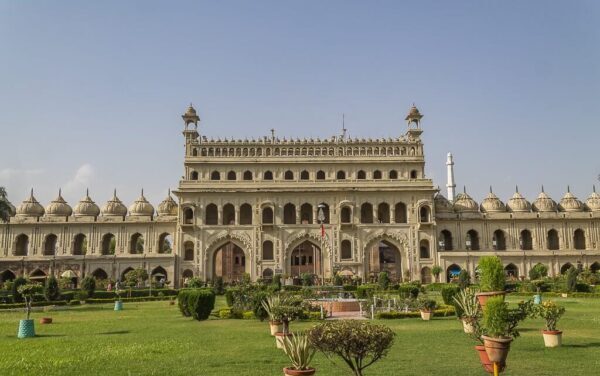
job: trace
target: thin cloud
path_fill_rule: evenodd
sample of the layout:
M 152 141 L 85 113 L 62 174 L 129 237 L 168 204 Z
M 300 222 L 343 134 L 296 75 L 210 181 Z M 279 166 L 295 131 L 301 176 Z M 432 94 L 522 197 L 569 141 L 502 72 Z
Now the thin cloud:
M 77 169 L 73 177 L 62 186 L 62 188 L 66 195 L 81 195 L 91 184 L 95 176 L 95 172 L 93 167 L 90 163 L 85 163 Z

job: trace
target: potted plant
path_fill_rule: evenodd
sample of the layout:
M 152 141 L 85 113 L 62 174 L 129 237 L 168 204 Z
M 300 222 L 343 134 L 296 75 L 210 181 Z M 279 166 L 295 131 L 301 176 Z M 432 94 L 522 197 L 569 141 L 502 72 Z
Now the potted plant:
M 299 317 L 302 312 L 302 308 L 299 306 L 294 304 L 288 299 L 286 299 L 285 303 L 273 308 L 273 319 L 282 322 L 282 331 L 275 334 L 277 348 L 283 349 L 284 345 L 283 345 L 285 337 L 291 336 L 291 333 L 289 331 L 289 322 Z
M 285 353 L 289 358 L 292 363 L 292 367 L 284 367 L 283 370 L 285 376 L 310 376 L 315 374 L 316 370 L 312 367 L 310 365 L 316 351 L 309 341 L 308 337 L 304 334 L 298 335 L 293 334 L 292 336 L 284 338 L 283 345 L 283 349 Z
M 436 284 L 439 280 L 439 275 L 443 272 L 443 268 L 441 266 L 437 265 L 433 266 L 431 271 L 435 278 L 435 279 Z
M 469 334 L 474 332 L 474 323 L 480 315 L 480 307 L 478 303 L 477 297 L 472 289 L 467 288 L 467 289 L 462 290 L 455 296 L 453 298 L 455 302 L 460 308 L 462 314 L 460 318 L 463 324 L 463 328 L 464 332 Z
M 545 329 L 542 331 L 545 345 L 545 347 L 556 347 L 561 346 L 562 340 L 562 331 L 557 330 L 556 326 L 558 321 L 565 312 L 565 308 L 551 301 L 547 301 L 539 305 L 535 309 L 535 316 L 539 316 L 545 320 Z
M 437 308 L 437 304 L 435 300 L 427 299 L 421 299 L 419 302 L 419 308 L 422 320 L 429 321 L 433 315 L 433 311 Z
M 119 286 L 118 283 L 114 290 L 116 297 L 114 308 L 114 311 L 121 311 L 123 308 L 123 303 L 121 299 L 121 295 L 122 291 Z
M 278 307 L 281 306 L 282 300 L 279 295 L 271 295 L 261 302 L 261 303 L 269 318 L 270 331 L 272 336 L 274 336 L 279 332 L 283 332 L 283 322 L 276 316 Z
M 536 280 L 532 282 L 536 289 L 536 295 L 534 295 L 534 304 L 540 304 L 542 301 L 542 294 L 541 296 L 542 288 L 545 283 L 543 280 Z
M 505 283 L 505 277 L 503 265 L 499 257 L 495 256 L 486 256 L 479 259 L 479 268 L 480 276 L 479 281 L 481 292 L 476 294 L 480 305 L 484 308 L 488 299 L 495 296 L 501 296 L 503 301 L 505 293 L 504 291 Z
M 490 360 L 485 349 L 484 342 L 482 338 L 483 333 L 482 320 L 482 315 L 480 309 L 475 319 L 471 323 L 473 330 L 471 333 L 468 333 L 478 344 L 473 347 L 477 352 L 480 362 L 485 371 L 489 373 L 493 373 L 494 371 L 493 364 Z M 505 364 L 499 364 L 499 368 L 498 371 L 501 372 L 505 369 Z
M 40 286 L 36 284 L 31 283 L 27 283 L 18 287 L 17 291 L 23 298 L 25 302 L 26 319 L 20 320 L 19 325 L 18 334 L 18 338 L 24 338 L 35 337 L 35 331 L 34 320 L 30 319 L 33 298 L 35 294 L 40 293 L 42 290 Z

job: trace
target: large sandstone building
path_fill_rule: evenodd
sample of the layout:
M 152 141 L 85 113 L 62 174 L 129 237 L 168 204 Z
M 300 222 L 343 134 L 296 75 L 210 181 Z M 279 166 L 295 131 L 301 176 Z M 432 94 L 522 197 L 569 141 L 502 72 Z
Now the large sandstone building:
M 70 270 L 78 278 L 88 275 L 116 280 L 133 268 L 144 268 L 156 279 L 165 279 L 176 287 L 192 275 L 209 281 L 220 275 L 227 281 L 237 280 L 246 272 L 255 280 L 281 274 L 293 277 L 306 272 L 327 279 L 337 272 L 369 279 L 386 269 L 394 279 L 432 281 L 432 267 L 438 265 L 443 268 L 441 279 L 452 279 L 462 268 L 475 275 L 479 256 L 495 254 L 501 256 L 507 274 L 515 277 L 526 276 L 530 268 L 539 262 L 548 265 L 551 276 L 561 273 L 571 266 L 600 269 L 600 195 L 593 192 L 584 204 L 568 191 L 558 204 L 543 192 L 531 203 L 517 191 L 505 204 L 492 192 L 479 204 L 465 192 L 455 196 L 451 154 L 448 160 L 448 200 L 424 174 L 424 146 L 421 139 L 421 115 L 414 105 L 406 118 L 409 127 L 403 136 L 385 139 L 351 139 L 344 134 L 326 139 L 280 139 L 273 135 L 254 140 L 208 139 L 198 133 L 199 116 L 191 105 L 183 116 L 185 145 L 184 175 L 175 191 L 155 208 L 141 195 L 128 209 L 116 195 L 101 208 L 86 194 L 72 209 L 60 195 L 44 208 L 32 194 L 12 212 L 9 222 L 0 224 L 0 281 L 23 275 L 41 279 L 51 273 L 61 275 Z

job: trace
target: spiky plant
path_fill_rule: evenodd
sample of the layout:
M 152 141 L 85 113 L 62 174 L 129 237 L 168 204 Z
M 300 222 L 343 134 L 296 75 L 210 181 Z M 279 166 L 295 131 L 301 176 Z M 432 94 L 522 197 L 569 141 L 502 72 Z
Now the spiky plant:
M 291 334 L 293 335 L 284 337 L 283 345 L 285 345 L 283 349 L 285 353 L 289 358 L 292 363 L 292 368 L 295 370 L 306 370 L 311 368 L 310 364 L 315 354 L 316 350 L 311 344 L 308 338 L 305 334 Z

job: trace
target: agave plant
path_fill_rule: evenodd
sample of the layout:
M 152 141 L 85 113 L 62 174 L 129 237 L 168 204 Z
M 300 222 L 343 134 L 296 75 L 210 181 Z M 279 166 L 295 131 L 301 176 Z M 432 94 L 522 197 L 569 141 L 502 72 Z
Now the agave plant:
M 454 300 L 461 309 L 463 313 L 461 318 L 465 319 L 469 321 L 474 321 L 480 314 L 480 308 L 475 292 L 471 289 L 467 288 L 460 291 L 457 295 L 453 297 Z
M 308 337 L 304 334 L 294 334 L 285 337 L 283 343 L 284 347 L 283 349 L 285 353 L 289 358 L 292 363 L 292 369 L 297 370 L 306 370 L 311 368 L 310 364 L 314 356 L 316 350 L 309 341 Z
M 280 296 L 281 295 L 271 295 L 261 302 L 263 307 L 267 313 L 271 322 L 274 322 L 279 321 L 277 317 L 275 312 L 276 308 L 282 305 L 282 300 Z

